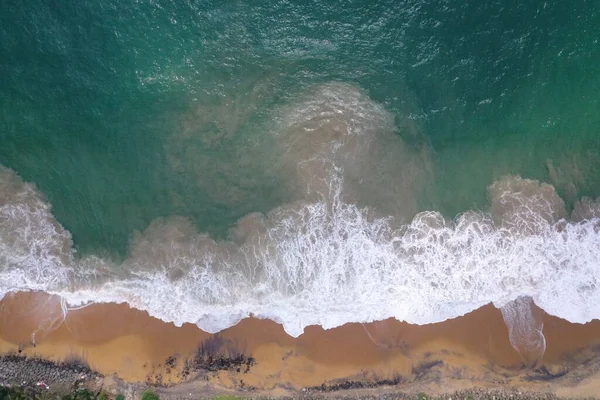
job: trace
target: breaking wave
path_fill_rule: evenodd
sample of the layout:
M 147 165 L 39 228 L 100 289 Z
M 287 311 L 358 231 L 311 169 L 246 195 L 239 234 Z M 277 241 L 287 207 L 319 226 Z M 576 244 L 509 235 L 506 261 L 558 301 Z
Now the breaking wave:
M 73 249 L 71 235 L 53 217 L 50 206 L 36 188 L 5 167 L 0 170 L 0 296 L 13 291 L 38 290 L 61 296 L 71 307 L 94 302 L 126 303 L 162 320 L 178 324 L 194 323 L 207 332 L 218 332 L 251 315 L 280 322 L 289 335 L 298 336 L 308 324 L 331 328 L 350 322 L 366 322 L 394 318 L 416 324 L 426 324 L 460 316 L 491 302 L 502 310 L 516 349 L 525 340 L 533 340 L 538 347 L 546 344 L 528 308 L 530 299 L 546 312 L 580 324 L 600 317 L 600 272 L 600 200 L 584 199 L 577 203 L 571 217 L 552 185 L 515 176 L 503 177 L 488 188 L 490 211 L 467 211 L 449 220 L 436 211 L 416 212 L 406 192 L 415 193 L 423 181 L 430 178 L 426 154 L 407 150 L 397 135 L 389 134 L 394 128 L 387 115 L 356 90 L 339 84 L 319 89 L 285 124 L 277 127 L 284 156 L 282 172 L 296 183 L 294 200 L 265 214 L 255 213 L 245 216 L 230 231 L 229 240 L 219 242 L 200 232 L 186 217 L 158 218 L 145 231 L 133 233 L 127 258 L 119 263 L 92 256 L 78 257 Z M 379 164 L 373 175 L 361 180 L 355 162 L 362 167 Z M 406 167 L 393 180 L 387 174 L 400 159 Z M 402 193 L 403 199 L 386 208 L 389 193 Z M 368 124 L 374 114 L 384 123 Z

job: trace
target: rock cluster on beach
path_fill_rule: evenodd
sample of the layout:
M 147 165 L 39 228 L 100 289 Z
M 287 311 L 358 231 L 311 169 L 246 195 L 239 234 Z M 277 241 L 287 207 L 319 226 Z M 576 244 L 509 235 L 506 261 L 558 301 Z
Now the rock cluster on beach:
M 78 385 L 92 381 L 101 376 L 101 375 L 93 371 L 86 365 L 82 362 L 70 362 L 58 363 L 44 359 L 34 358 L 28 358 L 23 356 L 13 355 L 0 356 L 0 384 L 5 385 L 34 386 L 47 387 L 57 384 L 63 385 L 67 387 L 74 387 Z

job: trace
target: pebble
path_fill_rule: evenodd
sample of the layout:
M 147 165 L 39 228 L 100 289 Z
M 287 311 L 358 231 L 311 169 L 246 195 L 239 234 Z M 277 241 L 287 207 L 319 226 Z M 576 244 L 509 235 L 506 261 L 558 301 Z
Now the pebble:
M 95 378 L 101 376 L 91 371 L 82 374 L 82 367 L 78 366 L 75 368 L 65 364 L 56 363 L 46 360 L 30 358 L 9 355 L 7 356 L 0 356 L 0 380 L 5 381 L 17 381 L 22 382 L 22 385 L 26 385 L 30 382 L 43 382 L 47 385 L 58 383 L 72 385 L 77 381 Z

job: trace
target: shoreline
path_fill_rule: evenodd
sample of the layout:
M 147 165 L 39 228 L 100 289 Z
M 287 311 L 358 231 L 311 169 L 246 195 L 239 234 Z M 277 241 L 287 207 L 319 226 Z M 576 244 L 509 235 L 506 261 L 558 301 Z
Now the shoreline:
M 516 388 L 533 392 L 549 392 L 564 396 L 592 396 L 600 392 L 600 321 L 593 321 L 584 325 L 571 323 L 544 313 L 543 318 L 547 348 L 538 370 L 524 369 L 521 356 L 510 344 L 507 330 L 499 310 L 489 304 L 465 316 L 438 323 L 418 326 L 392 320 L 361 324 L 349 324 L 329 330 L 310 325 L 299 338 L 289 337 L 276 322 L 249 318 L 215 335 L 208 334 L 190 323 L 178 328 L 122 304 L 96 304 L 69 312 L 63 321 L 59 298 L 38 292 L 20 292 L 7 295 L 0 303 L 0 352 L 40 358 L 60 362 L 70 358 L 81 358 L 95 371 L 105 376 L 105 384 L 130 387 L 155 386 L 168 395 L 184 390 L 194 393 L 211 393 L 228 392 L 275 396 L 308 393 L 327 394 L 351 390 L 385 392 L 390 390 L 437 395 L 472 388 L 509 390 Z

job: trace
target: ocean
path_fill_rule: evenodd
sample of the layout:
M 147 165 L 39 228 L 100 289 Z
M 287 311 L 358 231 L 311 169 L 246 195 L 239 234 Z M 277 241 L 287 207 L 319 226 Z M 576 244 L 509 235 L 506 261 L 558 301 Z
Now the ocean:
M 289 334 L 298 337 L 309 324 L 331 328 L 350 322 L 369 322 L 392 317 L 418 325 L 454 318 L 491 303 L 501 308 L 514 345 L 546 346 L 532 302 L 550 314 L 581 324 L 600 316 L 600 2 L 524 1 L 512 4 L 496 0 L 297 1 L 81 1 L 70 3 L 33 0 L 25 2 L 0 1 L 0 297 L 10 292 L 36 290 L 62 296 L 64 311 L 96 302 L 127 303 L 167 322 L 196 324 L 207 332 L 218 332 L 251 315 L 280 322 Z

